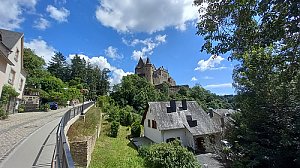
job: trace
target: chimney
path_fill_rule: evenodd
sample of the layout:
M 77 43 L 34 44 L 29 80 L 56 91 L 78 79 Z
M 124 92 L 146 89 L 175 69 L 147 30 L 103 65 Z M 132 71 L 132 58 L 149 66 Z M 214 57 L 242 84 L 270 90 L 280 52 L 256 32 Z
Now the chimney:
M 183 100 L 182 101 L 182 110 L 187 110 L 187 100 L 185 99 Z
M 214 117 L 213 116 L 213 108 L 209 108 L 208 111 L 210 118 Z
M 170 106 L 171 112 L 176 112 L 176 101 L 175 100 L 171 100 L 170 102 Z

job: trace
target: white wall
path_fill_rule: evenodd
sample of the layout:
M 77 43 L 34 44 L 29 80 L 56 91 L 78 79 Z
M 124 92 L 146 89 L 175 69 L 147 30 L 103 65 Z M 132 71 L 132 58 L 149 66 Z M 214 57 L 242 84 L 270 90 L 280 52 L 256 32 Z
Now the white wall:
M 180 140 L 183 146 L 187 146 L 187 144 L 186 129 L 184 128 L 180 129 L 177 129 L 162 131 L 162 137 L 164 142 L 168 141 L 166 140 L 170 138 L 175 138 L 180 137 Z
M 144 121 L 144 136 L 148 138 L 154 142 L 157 143 L 163 142 L 162 138 L 161 131 L 158 130 L 158 127 L 157 129 L 153 129 L 152 126 L 152 120 L 154 120 L 154 119 L 153 115 L 149 112 L 149 109 L 146 116 L 146 119 Z M 148 127 L 148 118 L 150 121 L 150 127 Z M 158 123 L 157 124 L 158 126 Z
M 20 47 L 24 46 L 22 44 L 22 38 L 20 38 L 16 44 L 12 49 L 11 51 L 12 51 L 8 56 L 8 58 L 14 65 L 15 66 L 7 65 L 6 72 L 3 78 L 4 78 L 4 84 L 8 84 L 8 81 L 11 70 L 12 69 L 16 72 L 14 82 L 12 86 L 19 94 L 20 95 L 16 98 L 22 99 L 23 95 L 24 88 L 26 80 L 26 77 L 21 74 L 22 69 L 23 53 L 22 54 L 23 49 Z M 19 53 L 18 58 L 16 61 L 15 58 L 14 60 L 17 49 L 19 50 Z M 20 90 L 19 86 L 22 78 L 23 80 L 23 84 L 21 89 Z
M 187 129 L 186 131 L 186 135 L 187 145 L 185 146 L 188 146 L 194 149 L 195 149 L 195 141 L 193 136 Z

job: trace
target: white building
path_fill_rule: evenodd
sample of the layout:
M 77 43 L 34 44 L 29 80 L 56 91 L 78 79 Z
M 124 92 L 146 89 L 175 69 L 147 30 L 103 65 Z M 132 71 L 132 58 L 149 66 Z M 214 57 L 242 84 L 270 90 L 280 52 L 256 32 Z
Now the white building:
M 25 84 L 26 78 L 26 73 L 23 66 L 24 41 L 24 37 L 23 33 L 15 32 L 7 30 L 1 29 L 0 30 L 0 96 L 1 98 L 2 89 L 5 84 L 8 84 L 12 86 L 19 94 L 18 98 L 17 96 L 17 101 L 12 103 L 13 104 L 18 103 L 18 100 L 22 99 Z
M 142 123 L 144 127 L 144 136 L 156 143 L 164 142 L 168 142 L 173 140 L 177 138 L 181 141 L 182 145 L 193 149 L 200 152 L 212 152 L 211 145 L 220 140 L 220 129 L 216 124 L 202 108 L 198 105 L 196 101 L 188 101 L 185 100 L 181 101 L 159 102 L 149 102 L 148 107 L 143 116 Z

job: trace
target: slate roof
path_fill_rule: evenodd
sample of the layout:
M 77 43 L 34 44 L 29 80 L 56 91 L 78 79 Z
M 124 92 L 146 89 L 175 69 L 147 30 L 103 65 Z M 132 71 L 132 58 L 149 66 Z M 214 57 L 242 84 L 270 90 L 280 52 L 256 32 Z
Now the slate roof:
M 3 44 L 10 50 L 12 49 L 20 38 L 23 37 L 23 33 L 11 31 L 3 29 L 0 29 L 0 33 L 2 37 L 2 39 L 1 43 Z
M 233 114 L 237 112 L 236 110 L 230 109 L 213 109 L 213 112 L 216 113 L 212 115 L 216 115 L 216 114 L 220 116 L 218 117 L 214 117 L 212 118 L 215 123 L 219 126 L 219 129 L 223 129 L 220 127 L 222 127 L 222 123 L 220 119 L 220 118 L 224 118 L 224 123 L 225 125 L 228 124 L 232 123 L 234 121 L 231 116 Z
M 167 107 L 170 107 L 170 102 L 149 102 L 148 105 L 149 109 L 148 112 L 150 112 L 154 117 L 157 123 L 157 126 L 159 130 L 169 130 L 174 129 L 187 128 L 190 133 L 195 136 L 197 135 L 201 135 L 214 133 L 219 132 L 218 126 L 212 121 L 207 113 L 200 107 L 196 101 L 187 101 L 187 110 L 182 110 L 182 102 L 180 101 L 176 101 L 176 112 L 167 113 Z M 193 121 L 197 123 L 197 125 L 195 126 L 190 126 L 190 125 L 187 120 L 187 115 L 189 116 L 190 115 Z
M 230 109 L 214 109 L 213 111 L 219 115 L 222 116 L 226 115 L 225 116 L 228 114 L 230 115 L 236 112 L 236 110 Z

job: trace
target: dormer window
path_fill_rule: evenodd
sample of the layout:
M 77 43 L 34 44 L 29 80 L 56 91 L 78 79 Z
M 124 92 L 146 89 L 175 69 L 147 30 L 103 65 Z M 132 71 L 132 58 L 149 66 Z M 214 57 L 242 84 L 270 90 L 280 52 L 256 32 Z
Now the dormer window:
M 19 49 L 17 47 L 17 51 L 16 49 L 14 60 L 17 62 L 18 61 L 19 53 Z

